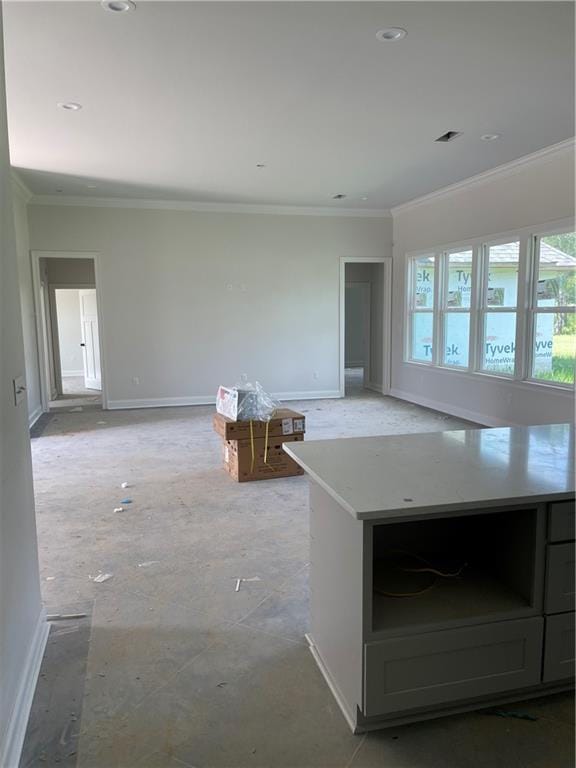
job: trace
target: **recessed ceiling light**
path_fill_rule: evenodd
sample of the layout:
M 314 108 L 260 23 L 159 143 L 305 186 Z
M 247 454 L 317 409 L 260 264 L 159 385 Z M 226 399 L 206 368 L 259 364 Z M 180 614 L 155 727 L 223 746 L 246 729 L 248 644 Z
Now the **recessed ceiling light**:
M 360 199 L 362 201 L 366 201 L 368 200 L 368 196 L 361 196 Z
M 479 138 L 484 141 L 492 141 L 496 140 L 500 138 L 500 134 L 493 133 L 495 134 L 484 134 Z
M 135 10 L 136 8 L 135 3 L 130 0 L 101 0 L 101 4 L 104 9 L 112 12 L 119 13 L 123 13 Z
M 405 38 L 408 32 L 405 29 L 397 27 L 390 27 L 379 30 L 376 34 L 377 40 L 384 42 L 390 42 L 399 40 Z
M 58 105 L 61 109 L 69 111 L 78 111 L 82 109 L 82 105 L 78 103 L 74 102 L 59 102 Z
M 339 193 L 340 194 L 335 194 L 332 199 L 337 200 L 343 199 L 347 196 L 345 194 Z

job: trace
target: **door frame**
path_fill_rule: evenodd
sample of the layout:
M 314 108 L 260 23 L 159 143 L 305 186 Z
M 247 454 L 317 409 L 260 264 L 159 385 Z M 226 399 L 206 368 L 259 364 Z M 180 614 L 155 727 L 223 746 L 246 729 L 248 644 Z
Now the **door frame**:
M 345 397 L 345 307 L 346 263 L 356 263 L 383 264 L 383 282 L 382 290 L 383 302 L 383 317 L 382 376 L 382 387 L 369 386 L 385 396 L 389 394 L 391 386 L 391 339 L 392 317 L 392 257 L 355 257 L 345 256 L 340 258 L 339 291 L 339 385 L 340 397 Z
M 48 285 L 49 302 L 50 322 L 52 338 L 52 346 L 54 362 L 55 381 L 58 394 L 63 394 L 60 348 L 59 343 L 59 338 L 58 317 L 56 299 L 56 290 L 72 290 L 95 289 L 95 285 L 83 283 L 63 284 L 52 284 Z
M 93 259 L 95 272 L 95 283 L 97 302 L 97 311 L 99 334 L 100 360 L 102 385 L 101 395 L 102 409 L 106 410 L 108 406 L 108 393 L 105 357 L 105 331 L 102 308 L 103 300 L 102 294 L 101 267 L 100 253 L 95 251 L 49 251 L 31 250 L 30 252 L 36 326 L 36 334 L 38 349 L 40 376 L 40 387 L 42 408 L 42 412 L 48 412 L 50 397 L 50 383 L 47 379 L 46 373 L 49 353 L 45 346 L 42 329 L 40 294 L 41 288 L 40 259 L 45 258 L 74 259 Z M 59 287 L 75 288 L 78 284 L 71 284 L 64 286 Z M 51 324 L 53 321 L 52 314 L 50 313 Z

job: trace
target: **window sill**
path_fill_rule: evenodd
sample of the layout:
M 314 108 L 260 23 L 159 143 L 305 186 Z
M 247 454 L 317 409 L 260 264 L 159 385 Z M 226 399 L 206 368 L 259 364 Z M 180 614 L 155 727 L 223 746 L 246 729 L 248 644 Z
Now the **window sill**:
M 439 372 L 443 374 L 456 374 L 464 378 L 472 380 L 486 379 L 498 383 L 511 385 L 517 388 L 529 391 L 554 391 L 555 393 L 573 397 L 575 388 L 571 385 L 564 385 L 553 382 L 545 382 L 528 379 L 516 379 L 511 376 L 505 376 L 479 371 L 474 371 L 452 367 L 435 365 L 431 363 L 426 363 L 409 360 L 404 360 L 403 363 L 407 365 L 413 365 L 422 368 Z

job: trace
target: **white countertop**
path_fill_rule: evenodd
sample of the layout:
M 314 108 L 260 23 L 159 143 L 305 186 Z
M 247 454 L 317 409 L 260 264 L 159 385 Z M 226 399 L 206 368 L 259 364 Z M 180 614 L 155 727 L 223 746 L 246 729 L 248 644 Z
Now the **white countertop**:
M 508 504 L 567 499 L 574 495 L 574 427 L 568 424 L 464 430 L 417 434 L 325 440 L 284 444 L 284 449 L 316 482 L 357 519 L 393 519 L 451 510 L 462 510 Z

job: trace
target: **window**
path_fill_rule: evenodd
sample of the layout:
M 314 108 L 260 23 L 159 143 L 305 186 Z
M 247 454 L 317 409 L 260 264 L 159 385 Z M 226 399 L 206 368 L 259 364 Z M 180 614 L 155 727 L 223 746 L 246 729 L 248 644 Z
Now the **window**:
M 411 259 L 409 278 L 409 321 L 410 331 L 409 356 L 411 360 L 431 363 L 433 360 L 434 314 L 436 287 L 435 283 L 436 267 L 436 258 L 433 254 L 429 256 L 421 256 Z
M 511 376 L 515 374 L 517 314 L 520 253 L 520 241 L 513 241 L 504 243 L 483 246 L 483 270 L 484 274 L 481 310 L 479 320 L 482 342 L 480 358 L 480 370 Z
M 531 326 L 532 343 L 531 348 L 531 377 L 536 380 L 567 384 L 574 384 L 575 376 L 576 333 L 576 232 L 534 237 L 535 269 L 535 279 L 532 293 Z
M 409 257 L 406 336 L 406 360 L 451 369 L 572 388 L 576 378 L 576 236 L 573 227 L 569 231 L 555 229 L 536 233 L 527 229 L 505 239 L 490 241 L 471 241 L 465 245 Z
M 442 293 L 442 307 L 441 311 L 443 340 L 441 361 L 443 365 L 464 368 L 468 368 L 469 364 L 470 329 L 470 316 L 472 304 L 473 272 L 473 249 L 447 253 L 443 255 L 444 276 L 444 289 Z

